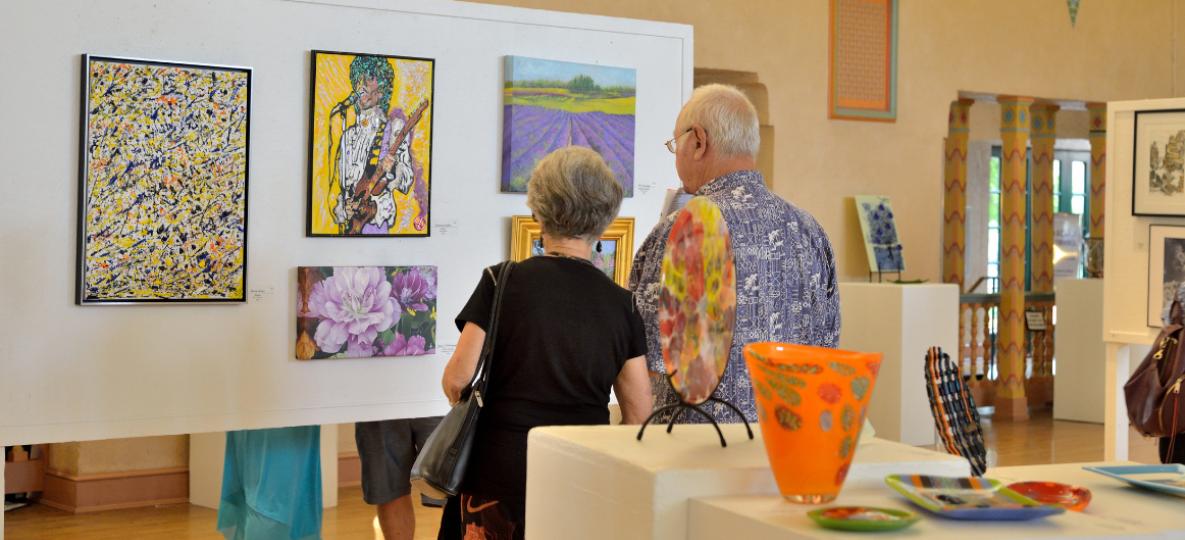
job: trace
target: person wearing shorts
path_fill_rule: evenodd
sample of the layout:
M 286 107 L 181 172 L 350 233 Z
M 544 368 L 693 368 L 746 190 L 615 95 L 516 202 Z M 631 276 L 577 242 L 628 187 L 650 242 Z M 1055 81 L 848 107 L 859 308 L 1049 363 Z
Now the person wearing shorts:
M 410 471 L 418 453 L 442 417 L 426 417 L 424 418 L 400 419 L 355 423 L 355 436 L 361 463 L 361 476 L 364 502 L 376 506 L 381 529 L 386 540 L 412 539 L 415 531 L 415 518 L 411 498 Z M 428 506 L 441 506 L 444 502 L 422 497 L 421 503 Z

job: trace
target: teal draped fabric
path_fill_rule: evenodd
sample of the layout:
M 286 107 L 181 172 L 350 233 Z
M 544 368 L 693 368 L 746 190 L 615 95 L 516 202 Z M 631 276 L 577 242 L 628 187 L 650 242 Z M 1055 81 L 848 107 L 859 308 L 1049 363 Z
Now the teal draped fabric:
M 222 491 L 217 524 L 218 530 L 229 540 L 305 540 L 320 539 L 322 508 L 319 426 L 298 427 L 228 432 L 227 439 Z

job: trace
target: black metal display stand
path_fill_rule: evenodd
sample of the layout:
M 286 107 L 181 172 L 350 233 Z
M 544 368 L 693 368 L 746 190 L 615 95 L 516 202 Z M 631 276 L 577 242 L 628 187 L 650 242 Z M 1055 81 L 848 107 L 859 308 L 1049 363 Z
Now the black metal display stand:
M 653 412 L 642 425 L 637 435 L 637 440 L 641 441 L 647 426 L 654 418 L 667 411 L 674 411 L 667 425 L 667 433 L 671 433 L 675 423 L 684 411 L 691 410 L 708 419 L 715 429 L 719 437 L 722 447 L 727 447 L 727 442 L 718 424 L 713 417 L 699 406 L 703 403 L 714 402 L 722 404 L 734 411 L 744 424 L 750 440 L 755 439 L 752 430 L 747 420 L 740 410 L 732 404 L 719 398 L 710 397 L 700 404 L 692 404 L 681 401 L 679 403 L 662 407 Z

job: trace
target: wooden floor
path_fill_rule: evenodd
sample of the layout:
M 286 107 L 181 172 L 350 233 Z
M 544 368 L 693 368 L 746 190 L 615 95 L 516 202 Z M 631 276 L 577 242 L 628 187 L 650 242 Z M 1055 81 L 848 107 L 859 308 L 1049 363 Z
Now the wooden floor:
M 215 530 L 217 514 L 215 510 L 185 504 L 75 515 L 38 504 L 5 513 L 5 540 L 178 540 L 222 540 L 222 536 Z M 374 538 L 373 528 L 374 508 L 364 503 L 360 486 L 339 489 L 339 507 L 324 510 L 322 533 L 325 540 L 369 540 Z M 435 540 L 441 513 L 440 509 L 424 507 L 416 503 L 417 532 L 414 540 Z
M 174 505 L 155 508 L 115 511 L 84 515 L 74 515 L 38 505 L 5 513 L 5 540 L 122 540 L 132 538 L 140 540 L 220 540 L 221 536 L 215 531 L 216 511 L 189 505 Z M 985 434 L 989 448 L 989 467 L 1103 460 L 1103 425 L 1052 420 L 1048 411 L 1037 413 L 1028 422 L 998 422 L 984 418 Z M 326 510 L 323 520 L 323 539 L 328 540 L 368 540 L 372 538 L 373 508 L 362 502 L 360 487 L 351 487 L 339 490 L 339 507 Z M 435 539 L 441 511 L 416 505 L 418 528 L 415 540 Z

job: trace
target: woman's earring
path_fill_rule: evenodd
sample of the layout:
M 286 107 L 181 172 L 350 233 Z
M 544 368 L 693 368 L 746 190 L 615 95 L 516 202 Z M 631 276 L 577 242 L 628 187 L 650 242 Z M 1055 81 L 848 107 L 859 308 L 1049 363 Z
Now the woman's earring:
M 602 245 L 601 241 L 598 241 L 596 245 L 596 251 L 597 253 L 601 253 L 602 251 Z

